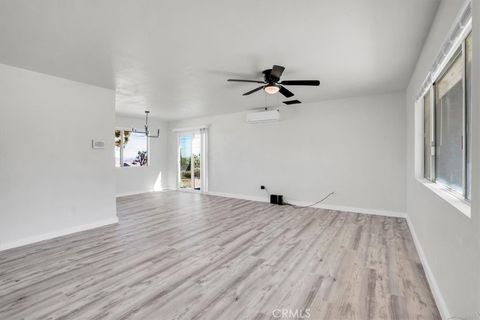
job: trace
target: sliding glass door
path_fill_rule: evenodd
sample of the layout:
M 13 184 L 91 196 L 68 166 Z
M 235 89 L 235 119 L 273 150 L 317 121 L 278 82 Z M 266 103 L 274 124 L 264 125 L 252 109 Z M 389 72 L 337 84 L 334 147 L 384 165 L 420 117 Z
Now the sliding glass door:
M 181 189 L 202 191 L 202 137 L 200 132 L 193 132 L 189 133 L 180 133 L 178 141 L 178 188 Z

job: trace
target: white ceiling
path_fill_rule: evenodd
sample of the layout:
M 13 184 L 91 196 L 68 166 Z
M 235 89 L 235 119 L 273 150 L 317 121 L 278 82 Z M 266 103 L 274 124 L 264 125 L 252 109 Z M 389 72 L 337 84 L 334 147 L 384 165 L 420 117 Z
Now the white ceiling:
M 264 106 L 266 97 L 262 91 L 244 98 L 242 93 L 255 88 L 255 84 L 235 84 L 226 82 L 227 77 L 261 79 L 260 71 L 278 63 L 286 68 L 282 79 L 319 79 L 322 83 L 320 87 L 289 87 L 298 99 L 307 103 L 321 100 L 404 90 L 406 86 L 440 0 L 247 0 L 237 1 L 215 0 L 41 0 L 0 0 L 0 62 L 104 87 L 117 89 L 117 113 L 139 115 L 148 107 L 157 118 L 176 119 L 230 112 Z M 278 94 L 268 97 L 267 104 L 285 100 Z

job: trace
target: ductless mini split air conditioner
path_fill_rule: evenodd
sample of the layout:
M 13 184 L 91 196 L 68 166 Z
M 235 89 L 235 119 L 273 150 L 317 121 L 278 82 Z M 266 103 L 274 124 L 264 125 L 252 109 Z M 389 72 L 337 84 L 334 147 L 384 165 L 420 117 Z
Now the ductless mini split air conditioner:
M 280 114 L 279 109 L 275 109 L 273 110 L 267 110 L 251 112 L 247 113 L 246 117 L 246 121 L 249 123 L 254 123 L 267 122 L 278 121 L 280 118 Z

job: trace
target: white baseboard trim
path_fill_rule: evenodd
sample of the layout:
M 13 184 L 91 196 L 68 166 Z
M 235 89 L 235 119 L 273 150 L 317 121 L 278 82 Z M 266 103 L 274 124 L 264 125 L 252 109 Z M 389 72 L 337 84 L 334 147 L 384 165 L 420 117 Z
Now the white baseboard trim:
M 119 221 L 117 216 L 113 217 L 115 218 L 106 219 L 83 225 L 71 227 L 56 231 L 38 235 L 9 242 L 0 243 L 0 251 L 2 251 L 14 248 L 23 246 L 42 241 L 47 240 L 71 234 L 96 228 L 108 225 L 115 224 Z
M 120 193 L 115 195 L 116 198 L 122 197 L 135 195 L 147 193 L 156 192 L 161 192 L 166 191 L 175 190 L 177 189 L 163 188 L 159 190 L 152 190 L 154 189 L 146 190 L 137 191 L 125 193 Z
M 414 228 L 411 219 L 407 214 L 406 218 L 410 231 L 412 235 L 413 241 L 422 264 L 428 282 L 434 298 L 436 304 L 439 310 L 442 319 L 450 319 L 451 315 L 449 311 L 444 298 L 441 292 L 437 282 L 431 269 L 428 262 L 427 258 L 418 238 Z
M 313 206 L 312 207 L 316 208 L 349 212 L 367 214 L 384 216 L 391 217 L 406 218 L 406 214 L 403 212 L 398 212 L 394 211 L 373 209 L 345 206 L 333 205 L 320 203 Z M 269 202 L 269 199 L 266 197 L 232 194 L 210 191 L 205 194 L 217 196 L 239 199 L 264 202 Z M 289 203 L 300 206 L 307 206 L 311 204 L 311 202 L 299 201 L 289 199 Z
M 143 190 L 141 191 L 137 191 L 124 193 L 120 193 L 115 195 L 116 198 L 135 195 L 146 193 L 155 192 L 152 190 Z

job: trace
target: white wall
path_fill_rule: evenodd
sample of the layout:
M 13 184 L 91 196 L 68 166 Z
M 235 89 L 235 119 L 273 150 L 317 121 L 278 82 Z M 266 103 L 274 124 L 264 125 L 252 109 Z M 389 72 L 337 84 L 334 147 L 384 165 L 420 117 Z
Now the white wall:
M 162 190 L 166 185 L 167 158 L 166 153 L 167 147 L 167 127 L 166 122 L 149 117 L 149 129 L 156 134 L 156 130 L 160 128 L 160 138 L 150 138 L 149 161 L 149 166 L 143 167 L 131 167 L 115 168 L 116 184 L 116 196 L 137 193 Z M 136 118 L 116 116 L 116 126 L 122 128 L 136 128 L 143 131 L 145 122 L 145 118 Z
M 376 210 L 390 211 L 403 213 L 405 209 L 405 93 L 382 95 L 321 102 L 317 104 L 281 107 L 281 121 L 267 124 L 248 124 L 245 120 L 245 112 L 222 115 L 170 123 L 170 129 L 210 123 L 209 134 L 209 191 L 248 196 L 264 197 L 266 193 L 258 187 L 263 184 L 273 193 L 282 193 L 289 200 L 312 202 L 318 200 L 331 191 L 335 191 L 336 195 L 325 202 L 331 205 Z M 176 187 L 176 134 L 169 131 L 169 187 Z
M 473 319 L 474 313 L 480 311 L 480 244 L 479 216 L 480 174 L 480 143 L 479 134 L 480 112 L 477 107 L 480 100 L 479 91 L 479 55 L 480 49 L 479 23 L 480 15 L 478 2 L 474 1 L 474 29 L 473 33 L 474 51 L 473 71 L 474 75 L 473 90 L 474 119 L 473 150 L 474 156 L 473 167 L 472 206 L 471 219 L 466 216 L 415 179 L 415 149 L 414 132 L 415 128 L 414 109 L 415 97 L 452 25 L 463 1 L 451 0 L 442 1 L 407 90 L 407 211 L 422 248 L 446 306 L 446 317 L 455 316 Z
M 114 196 L 115 190 L 115 180 L 113 162 L 114 92 L 109 90 L 0 64 L 0 157 L 2 164 L 0 168 L 0 249 L 36 241 L 58 235 L 117 221 Z M 106 141 L 107 148 L 100 150 L 93 150 L 90 143 L 93 138 Z

